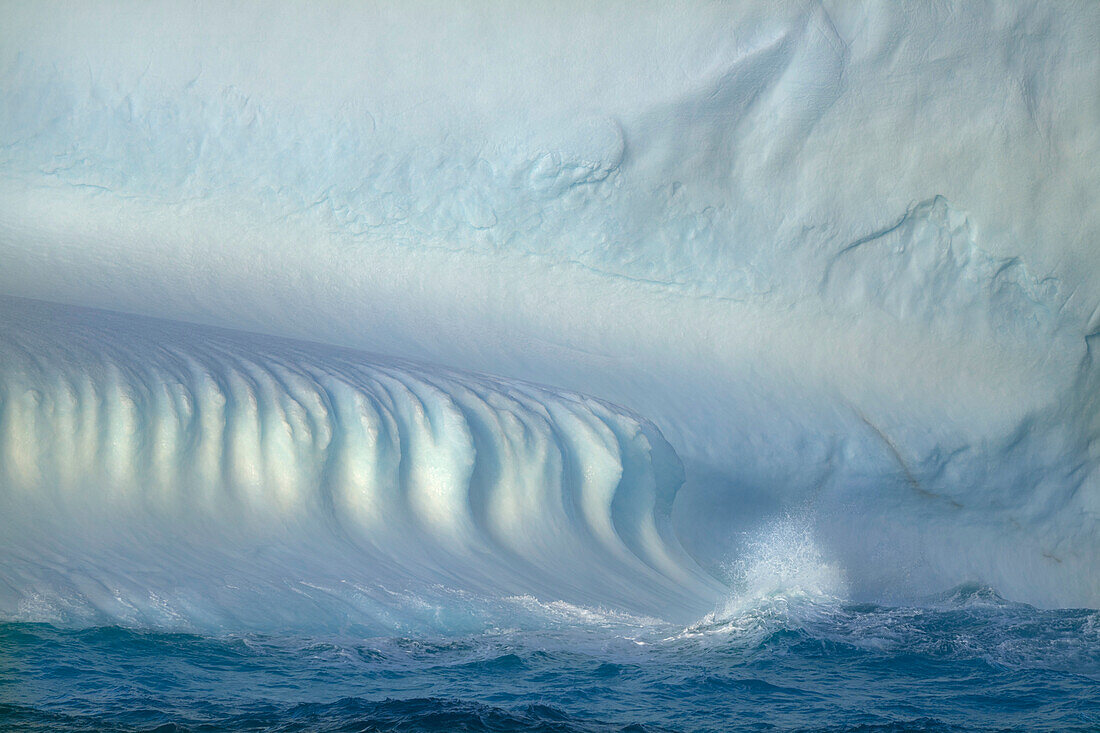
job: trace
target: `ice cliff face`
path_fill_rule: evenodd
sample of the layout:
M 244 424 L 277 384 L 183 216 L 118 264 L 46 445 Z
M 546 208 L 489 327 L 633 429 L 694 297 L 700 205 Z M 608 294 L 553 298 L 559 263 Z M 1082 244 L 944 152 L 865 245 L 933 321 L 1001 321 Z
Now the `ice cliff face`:
M 975 579 L 1020 600 L 1059 606 L 1100 604 L 1097 383 L 1092 354 L 1100 327 L 1100 166 L 1100 12 L 1094 4 L 968 4 L 909 7 L 824 3 L 649 8 L 547 4 L 464 8 L 382 3 L 368 8 L 132 5 L 5 5 L 0 50 L 0 293 L 318 341 L 550 386 L 545 395 L 578 392 L 614 403 L 656 426 L 682 462 L 685 480 L 670 513 L 677 540 L 705 567 L 714 568 L 737 552 L 742 532 L 789 511 L 811 516 L 824 552 L 845 570 L 853 594 L 876 598 L 934 591 Z M 4 490 L 29 492 L 58 482 L 34 473 Z M 63 339 L 45 322 L 14 339 Z M 643 592 L 604 600 L 653 611 Z M 514 455 L 515 471 L 541 473 L 541 458 Z M 25 388 L 9 385 L 2 407 L 8 421 Z M 118 353 L 148 358 L 147 348 L 117 344 Z M 19 308 L 5 300 L 5 320 L 16 328 Z M 49 350 L 42 369 L 66 362 Z M 703 581 L 693 603 L 714 591 Z

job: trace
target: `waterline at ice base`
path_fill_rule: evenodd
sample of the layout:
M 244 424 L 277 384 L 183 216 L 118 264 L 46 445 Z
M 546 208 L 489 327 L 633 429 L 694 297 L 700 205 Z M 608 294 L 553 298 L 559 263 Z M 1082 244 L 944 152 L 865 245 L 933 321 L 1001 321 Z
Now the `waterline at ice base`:
M 0 4 L 0 727 L 16 730 L 856 730 L 1096 730 L 1100 722 L 1100 508 L 1100 208 L 1100 8 L 1092 4 L 687 3 L 676 5 L 538 3 L 205 4 Z

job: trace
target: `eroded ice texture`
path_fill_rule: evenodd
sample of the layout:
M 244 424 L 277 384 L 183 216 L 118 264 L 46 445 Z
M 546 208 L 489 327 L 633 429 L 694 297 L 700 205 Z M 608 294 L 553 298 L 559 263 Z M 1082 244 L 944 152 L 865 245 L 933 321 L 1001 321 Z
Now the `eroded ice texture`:
M 592 554 L 557 536 L 550 515 L 474 500 L 457 515 L 460 487 L 435 493 L 379 478 L 389 452 L 355 453 L 339 408 L 371 393 L 378 358 L 272 345 L 240 335 L 215 356 L 203 356 L 202 337 L 85 314 L 88 332 L 103 335 L 73 361 L 65 359 L 69 331 L 41 319 L 24 325 L 17 301 L 5 301 L 4 425 L 16 416 L 48 426 L 49 441 L 27 428 L 8 429 L 4 501 L 63 493 L 61 504 L 147 493 L 153 503 L 195 486 L 212 516 L 222 495 L 282 526 L 284 505 L 315 495 L 346 496 L 369 478 L 419 521 L 441 526 L 423 550 L 435 559 L 424 571 L 405 565 L 356 567 L 354 577 L 377 586 L 399 577 L 470 591 L 504 591 L 669 614 L 707 606 L 717 587 L 697 568 L 718 569 L 744 550 L 745 534 L 793 512 L 813 525 L 821 554 L 842 571 L 852 597 L 888 599 L 979 581 L 1018 601 L 1095 607 L 1100 602 L 1098 387 L 1091 351 L 1100 332 L 1100 9 L 1093 3 L 892 5 L 773 3 L 652 8 L 525 3 L 486 12 L 482 7 L 383 4 L 365 7 L 6 4 L 0 33 L 0 294 L 190 321 L 371 351 L 438 367 L 394 366 L 442 404 L 461 404 L 467 392 L 518 400 L 519 424 L 536 425 L 530 446 L 505 427 L 480 451 L 474 408 L 436 438 L 444 447 L 408 470 L 440 473 L 451 487 L 480 485 L 464 473 L 490 454 L 534 495 L 561 497 L 566 476 L 617 464 L 593 496 L 638 497 L 657 490 L 657 503 L 611 520 L 617 540 L 593 540 Z M 182 366 L 158 366 L 160 349 L 226 377 L 218 389 L 289 397 L 295 389 L 317 396 L 320 376 L 345 380 L 348 393 L 319 410 L 307 445 L 280 426 L 267 439 L 236 432 L 225 412 L 210 427 L 226 439 L 217 469 L 182 459 L 183 414 L 137 420 L 118 449 L 43 410 L 91 394 L 150 394 L 116 414 L 145 414 L 177 389 L 196 403 L 204 386 Z M 15 530 L 44 521 L 42 506 L 4 520 L 7 567 L 46 567 L 43 545 L 56 535 Z M 126 515 L 132 541 L 185 525 L 158 503 L 156 511 Z M 4 614 L 29 607 L 37 569 L 8 582 Z M 336 568 L 329 547 L 301 545 L 293 563 Z M 476 546 L 511 570 L 458 571 Z M 89 539 L 73 556 L 100 545 L 79 514 L 55 532 Z M 595 437 L 589 442 L 556 421 L 558 409 L 583 416 Z M 287 367 L 310 387 L 277 383 L 283 350 L 303 355 Z M 324 473 L 325 455 L 360 456 L 352 473 Z M 640 434 L 669 458 L 626 457 Z M 20 360 L 31 359 L 48 385 L 26 385 Z M 514 555 L 543 569 L 512 583 Z M 641 518 L 671 514 L 669 529 L 639 530 Z M 612 538 L 579 509 L 585 536 Z M 257 430 L 276 413 L 242 406 Z M 387 522 L 371 536 L 416 538 Z M 541 528 L 521 541 L 500 522 Z M 476 532 L 457 518 L 491 510 Z M 564 580 L 581 566 L 590 577 L 571 588 Z M 460 537 L 452 559 L 442 549 L 449 531 Z M 498 388 L 461 371 L 500 375 Z M 684 481 L 656 477 L 682 464 Z

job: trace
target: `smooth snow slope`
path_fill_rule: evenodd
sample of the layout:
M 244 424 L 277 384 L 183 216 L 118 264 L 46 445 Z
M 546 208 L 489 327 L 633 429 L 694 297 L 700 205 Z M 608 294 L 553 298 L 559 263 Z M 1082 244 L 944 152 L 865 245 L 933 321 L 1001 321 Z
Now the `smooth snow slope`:
M 844 568 L 854 595 L 877 598 L 925 592 L 976 579 L 1020 600 L 1052 605 L 1100 605 L 1097 385 L 1089 341 L 1100 329 L 1100 83 L 1100 7 L 1092 3 L 918 4 L 793 3 L 656 5 L 559 3 L 310 5 L 24 4 L 5 4 L 0 59 L 0 292 L 323 341 L 578 391 L 624 406 L 656 424 L 679 456 L 687 476 L 672 513 L 679 540 L 707 567 L 729 560 L 746 532 L 792 510 L 808 518 L 825 553 Z

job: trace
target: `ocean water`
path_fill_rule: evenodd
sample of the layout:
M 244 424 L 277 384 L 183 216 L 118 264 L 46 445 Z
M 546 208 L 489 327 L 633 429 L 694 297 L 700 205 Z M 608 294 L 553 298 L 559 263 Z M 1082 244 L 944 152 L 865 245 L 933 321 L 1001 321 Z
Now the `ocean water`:
M 1044 610 L 1003 600 L 989 588 L 964 586 L 919 606 L 891 607 L 777 595 L 685 628 L 658 621 L 547 603 L 543 628 L 488 628 L 476 633 L 385 636 L 169 633 L 109 626 L 75 629 L 39 623 L 7 623 L 0 627 L 0 725 L 4 730 L 173 731 L 265 730 L 280 731 L 709 731 L 734 730 L 877 731 L 1100 730 L 1100 613 L 1090 610 Z

